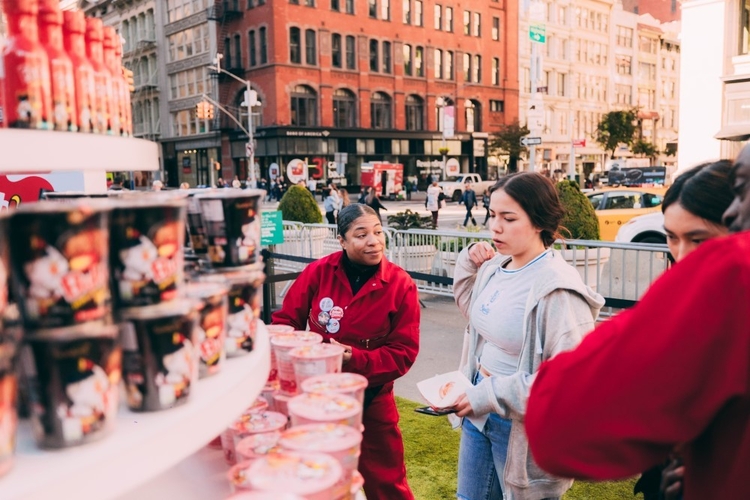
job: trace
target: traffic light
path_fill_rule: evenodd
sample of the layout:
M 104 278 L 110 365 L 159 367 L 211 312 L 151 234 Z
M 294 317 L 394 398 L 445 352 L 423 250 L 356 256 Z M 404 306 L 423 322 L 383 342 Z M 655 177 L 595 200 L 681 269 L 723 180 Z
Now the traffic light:
M 133 71 L 123 66 L 122 69 L 123 75 L 128 85 L 129 92 L 131 93 L 135 92 L 134 78 L 134 74 Z
M 196 114 L 198 119 L 206 120 L 207 119 L 209 120 L 214 118 L 214 109 L 210 102 L 202 101 L 196 104 Z

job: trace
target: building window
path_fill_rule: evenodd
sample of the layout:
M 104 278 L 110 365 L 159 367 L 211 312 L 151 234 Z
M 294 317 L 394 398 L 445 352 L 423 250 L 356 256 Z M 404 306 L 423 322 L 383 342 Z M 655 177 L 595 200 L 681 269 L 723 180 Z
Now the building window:
M 239 34 L 234 36 L 235 51 L 234 49 L 234 67 L 240 69 L 242 68 L 241 41 L 241 38 Z
M 500 85 L 500 59 L 495 56 L 492 60 L 492 85 L 496 86 Z
M 423 65 L 424 57 L 424 51 L 423 47 L 419 46 L 415 50 L 414 62 L 415 72 L 415 76 L 420 77 L 424 77 L 424 63 Z
M 291 124 L 295 126 L 308 127 L 317 125 L 317 95 L 313 89 L 304 85 L 295 86 L 295 88 L 291 95 Z
M 308 29 L 305 34 L 305 42 L 306 60 L 306 64 L 311 65 L 315 65 L 317 56 L 316 43 L 316 33 L 314 30 Z
M 473 19 L 472 32 L 473 36 L 477 37 L 481 37 L 481 14 L 474 11 L 473 15 Z
M 481 68 L 481 55 L 474 55 L 474 61 L 472 70 L 472 74 L 473 78 L 472 81 L 475 83 L 480 83 L 482 75 Z
M 211 93 L 212 89 L 211 80 L 205 66 L 179 72 L 169 75 L 170 89 L 170 99 L 173 100 L 187 98 Z
M 504 101 L 496 100 L 491 100 L 490 103 L 490 111 L 493 112 L 504 112 Z
M 342 68 L 342 36 L 339 34 L 332 34 L 331 42 L 332 52 L 332 66 L 336 68 Z
M 231 50 L 231 39 L 227 37 L 224 40 L 224 55 L 223 59 L 227 68 L 233 68 L 233 62 Z
M 209 0 L 167 0 L 167 22 L 171 23 L 198 13 L 202 12 L 208 8 L 209 4 L 213 4 L 213 1 L 209 2 Z
M 403 0 L 403 23 L 406 24 L 411 24 L 411 0 Z
M 448 32 L 452 32 L 454 31 L 453 22 L 453 8 L 451 7 L 446 7 L 445 10 L 445 21 L 444 26 L 445 26 L 444 30 Z
M 356 61 L 355 40 L 355 36 L 346 36 L 346 63 L 347 69 L 356 69 Z
M 470 11 L 464 11 L 463 15 L 463 19 L 464 29 L 463 31 L 464 35 L 470 35 L 471 33 L 471 15 Z
M 403 47 L 404 69 L 404 74 L 407 76 L 412 76 L 413 72 L 412 59 L 412 46 L 404 43 Z
M 656 81 L 656 65 L 652 63 L 639 62 L 639 79 L 643 81 Z
M 301 33 L 300 29 L 296 27 L 292 27 L 289 31 L 289 37 L 290 59 L 291 63 L 301 64 Z
M 259 37 L 260 59 L 260 64 L 265 64 L 268 62 L 267 47 L 267 31 L 266 27 L 261 27 L 259 31 Z
M 481 131 L 481 106 L 479 102 L 474 100 L 465 100 L 465 107 L 466 132 L 477 132 Z
M 345 0 L 345 5 L 346 13 L 349 14 L 354 14 L 354 0 Z
M 301 0 L 289 0 L 289 2 L 290 4 L 299 5 L 300 1 Z
M 471 82 L 471 75 L 472 77 L 471 68 L 471 64 L 472 58 L 470 54 L 464 52 L 463 57 L 463 78 L 465 82 Z
M 381 19 L 384 20 L 390 20 L 390 0 L 380 0 L 381 4 Z
M 340 0 L 331 0 L 331 10 L 336 11 L 340 11 Z
M 500 19 L 497 17 L 493 17 L 492 24 L 492 39 L 496 41 L 499 41 L 500 37 Z
M 566 96 L 567 74 L 563 73 L 557 73 L 557 95 L 562 97 Z
M 415 0 L 415 25 L 421 27 L 424 25 L 423 4 L 422 0 Z
M 354 93 L 345 89 L 337 89 L 333 95 L 333 113 L 334 127 L 339 128 L 352 128 L 356 127 L 356 97 Z
M 178 32 L 168 37 L 169 62 L 173 62 L 209 52 L 209 46 L 208 25 L 204 24 L 182 31 Z M 137 36 L 135 32 L 135 23 L 131 22 L 131 40 L 136 40 Z
M 435 4 L 434 9 L 434 29 L 437 30 L 442 30 L 442 6 L 438 4 Z
M 305 0 L 305 5 L 309 7 L 315 7 L 315 0 Z
M 445 51 L 444 58 L 445 59 L 444 66 L 445 66 L 444 71 L 444 75 L 445 79 L 450 80 L 454 80 L 454 53 L 451 51 Z
M 434 79 L 442 79 L 443 75 L 442 53 L 442 49 L 436 49 L 434 54 L 435 58 L 434 63 Z
M 618 55 L 616 58 L 616 66 L 618 74 L 623 74 L 628 75 L 632 74 L 632 56 Z
M 251 68 L 257 65 L 256 44 L 256 40 L 255 31 L 251 30 L 248 34 L 248 38 L 249 64 Z
M 617 26 L 616 35 L 616 45 L 624 47 L 632 47 L 633 33 L 633 29 L 621 26 Z
M 388 129 L 392 128 L 392 119 L 391 98 L 387 94 L 380 92 L 373 92 L 371 99 L 371 127 L 374 129 Z
M 368 14 L 370 18 L 377 18 L 377 0 L 368 0 Z
M 644 36 L 639 36 L 639 49 L 641 52 L 645 52 L 653 54 L 656 54 L 657 48 L 657 41 L 656 39 Z
M 419 131 L 424 130 L 424 102 L 421 97 L 414 95 L 408 95 L 406 98 L 405 108 L 406 114 L 406 130 L 415 131 Z
M 370 50 L 370 71 L 377 72 L 379 68 L 379 42 L 376 40 L 370 40 L 369 46 Z
M 750 53 L 750 0 L 743 0 L 741 3 L 741 19 L 740 54 L 746 54 Z
M 392 54 L 391 50 L 392 50 L 391 42 L 386 41 L 382 43 L 382 69 L 383 73 L 390 74 L 392 71 L 391 65 L 392 59 Z

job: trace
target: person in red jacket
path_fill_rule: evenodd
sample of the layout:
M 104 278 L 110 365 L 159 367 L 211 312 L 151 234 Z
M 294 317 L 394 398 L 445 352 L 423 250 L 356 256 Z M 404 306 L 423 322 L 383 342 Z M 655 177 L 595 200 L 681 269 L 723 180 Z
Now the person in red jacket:
M 525 424 L 531 450 L 537 463 L 548 472 L 561 476 L 599 480 L 627 477 L 665 460 L 674 446 L 681 446 L 685 457 L 684 500 L 715 498 L 746 498 L 750 458 L 750 323 L 746 309 L 750 303 L 750 145 L 741 151 L 731 175 L 735 199 L 724 214 L 724 223 L 736 234 L 704 243 L 654 283 L 637 305 L 597 328 L 575 350 L 561 354 L 541 366 L 529 397 Z
M 341 210 L 338 219 L 338 238 L 343 250 L 320 259 L 306 267 L 289 291 L 280 310 L 272 315 L 273 323 L 289 325 L 299 330 L 309 329 L 322 335 L 325 342 L 337 343 L 345 347 L 343 371 L 365 375 L 369 383 L 365 395 L 363 422 L 364 430 L 359 469 L 365 481 L 364 489 L 368 500 L 410 500 L 414 498 L 407 483 L 402 436 L 398 427 L 398 416 L 393 393 L 393 381 L 406 373 L 415 361 L 419 348 L 420 314 L 416 285 L 407 272 L 384 258 L 385 240 L 380 219 L 371 207 L 353 203 Z

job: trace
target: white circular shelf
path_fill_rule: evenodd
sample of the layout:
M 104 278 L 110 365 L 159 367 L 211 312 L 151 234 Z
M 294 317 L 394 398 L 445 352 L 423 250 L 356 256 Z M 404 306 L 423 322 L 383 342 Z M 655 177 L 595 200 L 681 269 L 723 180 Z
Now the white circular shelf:
M 19 427 L 18 442 L 14 466 L 5 477 L 0 478 L 0 496 L 4 500 L 19 499 L 28 500 L 58 498 L 83 500 L 94 499 L 99 500 L 118 497 L 158 476 L 202 448 L 222 431 L 249 406 L 260 393 L 266 382 L 270 366 L 270 344 L 265 326 L 258 320 L 257 335 L 253 352 L 245 356 L 227 360 L 220 373 L 198 382 L 189 402 L 183 406 L 159 412 L 139 413 L 131 412 L 122 404 L 115 431 L 100 441 L 69 449 L 48 451 L 38 449 L 34 442 L 29 421 L 23 421 Z

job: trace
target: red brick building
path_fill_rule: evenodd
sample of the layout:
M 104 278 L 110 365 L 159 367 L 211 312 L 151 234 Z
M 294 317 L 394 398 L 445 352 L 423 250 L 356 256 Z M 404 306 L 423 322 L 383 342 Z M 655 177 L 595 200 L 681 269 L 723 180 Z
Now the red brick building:
M 299 158 L 319 167 L 316 175 L 328 176 L 329 162 L 339 161 L 338 172 L 345 175 L 349 184 L 358 184 L 361 163 L 371 161 L 389 161 L 405 165 L 405 176 L 419 176 L 424 183 L 428 175 L 442 170 L 440 148 L 448 147 L 448 157 L 458 158 L 462 170 L 488 175 L 487 136 L 518 117 L 518 4 L 504 0 L 277 0 L 227 0 L 215 17 L 223 68 L 250 81 L 262 104 L 253 110 L 256 160 L 262 176 L 267 178 L 269 165 L 277 163 L 283 170 L 290 160 Z M 231 175 L 247 176 L 246 148 L 247 136 L 227 116 L 217 120 L 222 130 L 222 172 L 225 178 Z M 244 126 L 247 122 L 243 85 L 225 76 L 220 78 L 219 98 Z M 443 116 L 451 114 L 447 107 L 454 106 L 455 133 L 443 141 Z
M 681 12 L 680 5 L 682 0 L 623 0 L 623 10 L 639 14 L 650 14 L 659 21 L 664 22 L 679 21 Z

